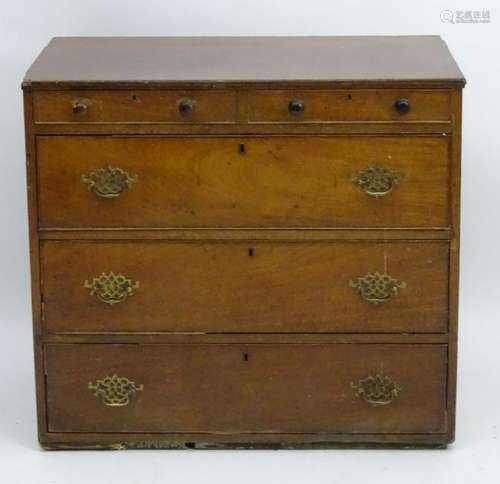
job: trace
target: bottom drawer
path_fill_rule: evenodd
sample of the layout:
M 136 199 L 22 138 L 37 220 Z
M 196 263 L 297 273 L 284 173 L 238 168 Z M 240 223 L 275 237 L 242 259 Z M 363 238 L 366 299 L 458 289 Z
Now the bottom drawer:
M 446 345 L 414 344 L 334 344 L 51 344 L 44 347 L 47 381 L 48 432 L 170 432 L 193 433 L 199 432 L 262 433 L 445 433 L 446 377 Z

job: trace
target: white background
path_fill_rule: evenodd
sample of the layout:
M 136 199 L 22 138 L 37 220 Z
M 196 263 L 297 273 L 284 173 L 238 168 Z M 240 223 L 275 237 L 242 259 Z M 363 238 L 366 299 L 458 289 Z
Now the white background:
M 10 484 L 101 483 L 253 483 L 257 482 L 298 483 L 441 483 L 500 483 L 500 445 L 497 437 L 500 420 L 500 312 L 498 308 L 500 292 L 499 222 L 500 202 L 500 88 L 500 11 L 493 1 L 375 1 L 371 2 L 302 0 L 67 0 L 2 0 L 0 12 L 0 327 L 0 471 L 3 481 Z M 28 248 L 22 108 L 20 84 L 26 69 L 52 36 L 274 35 L 369 35 L 400 35 L 439 34 L 444 38 L 469 82 L 464 92 L 461 295 L 457 442 L 446 450 L 432 451 L 344 450 L 322 451 L 201 451 L 41 452 L 36 441 L 29 288 Z M 491 24 L 443 24 L 441 10 L 490 10 Z

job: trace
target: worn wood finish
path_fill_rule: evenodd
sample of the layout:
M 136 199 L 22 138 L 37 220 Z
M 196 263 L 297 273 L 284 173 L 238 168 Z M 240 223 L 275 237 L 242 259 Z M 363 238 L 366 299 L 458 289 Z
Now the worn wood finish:
M 196 124 L 187 122 L 181 123 L 58 123 L 33 124 L 33 131 L 35 135 L 160 135 L 166 136 L 205 135 L 239 136 L 252 134 L 259 135 L 279 135 L 286 132 L 287 136 L 314 135 L 362 134 L 387 135 L 437 134 L 443 136 L 448 136 L 451 132 L 451 120 L 447 122 L 431 122 L 409 121 L 405 122 L 391 121 L 363 122 L 346 122 L 342 121 L 318 124 L 319 123 L 241 123 L 236 124 L 215 123 Z
M 164 91 L 160 92 L 144 91 L 74 91 L 70 92 L 43 92 L 35 94 L 33 99 L 35 123 L 138 123 L 142 122 L 151 123 L 192 123 L 196 124 L 215 123 L 233 123 L 237 121 L 237 100 L 235 92 L 199 91 Z M 180 103 L 188 100 L 192 105 L 192 111 L 187 113 L 180 112 Z M 78 102 L 86 105 L 86 110 L 81 113 L 75 113 L 72 106 Z
M 36 93 L 33 98 L 34 119 L 36 123 L 76 123 L 80 124 L 99 123 L 153 123 L 198 124 L 235 123 L 238 119 L 238 104 L 242 105 L 248 116 L 242 120 L 252 123 L 294 123 L 379 122 L 396 121 L 401 123 L 412 122 L 448 122 L 450 118 L 450 92 L 444 91 L 373 90 L 315 91 L 259 91 L 244 93 L 212 91 L 145 91 L 141 90 L 125 91 L 48 91 Z M 408 99 L 411 107 L 408 113 L 399 113 L 395 108 L 395 102 L 399 99 Z M 294 98 L 304 103 L 304 111 L 296 114 L 290 112 L 289 105 Z M 189 101 L 192 105 L 192 112 L 182 114 L 179 109 L 181 101 Z M 84 104 L 85 112 L 75 112 L 73 108 L 76 103 Z
M 350 434 L 328 433 L 296 434 L 280 434 L 276 433 L 268 434 L 229 434 L 171 433 L 65 433 L 51 432 L 44 435 L 41 445 L 46 450 L 90 449 L 96 450 L 153 449 L 312 449 L 343 449 L 347 448 L 364 449 L 441 449 L 446 448 L 449 441 L 447 434 Z
M 445 137 L 297 137 L 291 138 L 279 137 L 204 138 L 106 137 L 38 137 L 39 224 L 43 227 L 351 227 L 447 227 L 449 223 L 448 191 L 444 189 L 449 184 L 449 140 Z M 88 184 L 82 182 L 81 176 L 109 165 L 123 169 L 139 179 L 119 197 L 110 199 L 100 197 L 88 189 Z M 352 182 L 359 172 L 375 165 L 381 166 L 401 175 L 402 179 L 391 192 L 378 198 L 369 195 Z
M 352 122 L 397 121 L 402 123 L 410 121 L 446 121 L 450 119 L 450 93 L 446 91 L 428 91 L 356 90 L 334 91 L 269 91 L 254 91 L 248 95 L 248 116 L 249 122 L 256 123 L 326 123 L 342 121 Z M 408 113 L 400 113 L 393 107 L 397 99 L 408 99 L 411 107 Z M 289 112 L 289 102 L 294 99 L 300 100 L 304 106 L 303 112 L 296 114 Z
M 300 433 L 335 432 L 344 433 L 444 433 L 445 427 L 446 346 L 437 345 L 242 345 L 48 345 L 46 349 L 48 429 L 54 432 L 107 432 Z M 124 407 L 108 407 L 86 387 L 89 383 L 114 374 L 125 377 L 145 387 Z M 390 403 L 376 407 L 356 395 L 351 383 L 382 371 L 401 386 L 401 393 Z
M 37 197 L 36 154 L 36 146 L 33 128 L 32 95 L 30 91 L 24 91 L 23 100 L 25 127 L 26 165 L 27 197 L 29 211 L 28 215 L 29 243 L 31 278 L 31 295 L 33 334 L 33 346 L 35 370 L 34 376 L 35 380 L 37 407 L 37 428 L 39 440 L 46 432 L 45 374 L 44 370 L 43 351 L 41 343 L 43 331 L 41 321 L 42 302 L 41 297 L 41 283 L 39 257 L 39 243 Z
M 250 333 L 267 332 L 444 332 L 447 328 L 448 294 L 448 243 L 371 243 L 367 242 L 327 243 L 226 243 L 66 242 L 48 241 L 42 244 L 41 260 L 43 277 L 44 321 L 46 329 L 51 332 L 78 332 L 149 331 Z M 134 281 L 139 281 L 140 286 L 130 298 L 113 306 L 103 303 L 84 287 L 84 281 L 110 271 L 122 274 Z M 365 301 L 349 282 L 377 270 L 407 284 L 389 302 L 375 304 Z
M 454 440 L 457 348 L 461 112 L 462 75 L 441 38 L 428 37 L 258 38 L 55 38 L 25 75 L 24 88 L 34 338 L 39 440 L 46 449 L 207 448 L 443 447 Z M 372 263 L 407 283 L 390 302 L 373 307 L 343 283 Z M 82 281 L 116 268 L 142 279 L 133 296 L 112 307 L 99 306 Z M 121 197 L 100 199 L 81 182 L 81 173 L 107 164 L 121 166 L 140 176 Z M 145 386 L 127 406 L 104 407 L 86 385 L 109 372 L 125 372 Z M 373 407 L 354 395 L 350 383 L 369 371 L 389 373 L 403 389 L 391 404 Z M 390 193 L 376 200 L 352 185 L 354 173 L 372 164 L 385 165 L 406 175 Z M 396 99 L 409 99 L 411 109 L 404 113 L 394 108 Z M 195 108 L 183 116 L 178 105 L 187 98 Z M 303 109 L 293 115 L 288 108 L 291 100 L 302 101 Z M 73 103 L 84 101 L 86 109 L 73 109 Z
M 238 240 L 255 241 L 324 241 L 349 240 L 353 241 L 364 240 L 446 240 L 450 239 L 451 229 L 444 229 L 436 228 L 424 230 L 419 229 L 347 229 L 343 228 L 333 229 L 291 229 L 215 229 L 211 228 L 181 229 L 151 228 L 147 229 L 127 228 L 109 228 L 93 228 L 92 230 L 71 228 L 65 229 L 56 229 L 40 228 L 38 235 L 41 240 L 62 240 L 66 239 L 89 240 L 179 240 L 206 241 L 214 240 L 219 241 L 234 241 Z
M 393 84 L 438 85 L 448 88 L 452 85 L 463 86 L 464 79 L 445 43 L 437 36 L 368 36 L 360 37 L 281 37 L 123 38 L 54 38 L 25 75 L 25 83 L 35 87 L 52 88 L 93 86 L 111 82 L 114 87 L 132 84 L 152 87 L 170 85 L 184 86 L 192 84 L 219 84 L 224 90 L 230 82 L 271 83 L 278 89 L 281 83 L 300 82 L 316 86 L 323 82 L 350 82 L 358 85 L 378 83 L 386 87 Z
M 447 381 L 448 395 L 448 406 L 451 410 L 448 414 L 448 430 L 451 440 L 455 440 L 455 406 L 457 391 L 457 367 L 459 303 L 459 277 L 460 235 L 461 163 L 462 106 L 462 90 L 455 90 L 452 97 L 453 117 L 453 131 L 451 161 L 452 178 L 450 186 L 452 227 L 453 231 L 450 243 L 450 264 L 449 297 L 450 308 L 449 315 L 449 339 L 450 343 L 448 349 L 448 377 Z
M 42 343 L 132 343 L 136 344 L 145 343 L 222 343 L 226 344 L 237 343 L 247 344 L 256 343 L 281 343 L 285 344 L 318 343 L 339 343 L 346 344 L 369 343 L 384 343 L 389 344 L 393 343 L 432 344 L 445 344 L 449 341 L 447 333 L 282 333 L 219 333 L 165 332 L 118 332 L 93 333 L 89 332 L 81 333 L 47 333 L 43 335 Z

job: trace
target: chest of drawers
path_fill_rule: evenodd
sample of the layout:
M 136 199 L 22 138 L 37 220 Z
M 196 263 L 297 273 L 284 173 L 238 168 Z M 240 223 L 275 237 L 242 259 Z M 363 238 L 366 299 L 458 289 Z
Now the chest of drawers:
M 61 38 L 52 40 L 27 73 L 24 83 L 33 308 L 39 439 L 43 448 L 182 448 L 384 446 L 444 446 L 454 440 L 457 342 L 461 93 L 465 80 L 439 37 L 312 38 Z

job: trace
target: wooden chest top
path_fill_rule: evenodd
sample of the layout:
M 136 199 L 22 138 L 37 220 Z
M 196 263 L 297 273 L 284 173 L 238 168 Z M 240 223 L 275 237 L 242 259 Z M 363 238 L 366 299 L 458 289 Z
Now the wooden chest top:
M 37 86 L 55 84 L 59 87 L 86 85 L 145 83 L 152 85 L 181 83 L 210 84 L 237 82 L 291 82 L 308 81 L 317 84 L 323 82 L 343 84 L 351 83 L 417 84 L 421 86 L 438 86 L 463 85 L 465 81 L 446 45 L 439 36 L 368 36 L 364 37 L 284 37 L 134 38 L 54 38 L 25 75 L 25 84 Z

